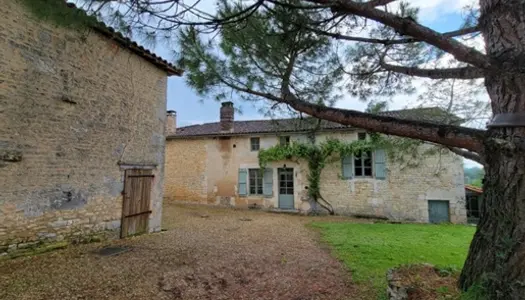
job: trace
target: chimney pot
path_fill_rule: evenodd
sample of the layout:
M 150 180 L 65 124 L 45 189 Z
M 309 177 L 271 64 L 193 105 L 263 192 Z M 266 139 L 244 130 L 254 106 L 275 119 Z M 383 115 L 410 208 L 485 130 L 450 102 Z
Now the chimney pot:
M 220 126 L 221 132 L 225 133 L 226 132 L 233 132 L 234 128 L 234 109 L 233 102 L 229 101 L 221 103 L 220 114 Z
M 165 132 L 166 136 L 174 135 L 176 132 L 176 118 L 177 116 L 176 111 L 172 110 L 168 110 L 167 113 L 166 121 L 165 126 Z

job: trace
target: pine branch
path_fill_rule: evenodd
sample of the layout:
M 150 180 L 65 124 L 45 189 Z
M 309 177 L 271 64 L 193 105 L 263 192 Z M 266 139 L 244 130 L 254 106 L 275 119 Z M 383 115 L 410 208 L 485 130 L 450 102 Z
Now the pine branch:
M 440 144 L 447 146 L 463 148 L 473 151 L 478 151 L 483 148 L 483 141 L 485 137 L 485 131 L 460 126 L 436 124 L 428 122 L 402 119 L 350 110 L 322 106 L 310 103 L 299 99 L 292 93 L 288 90 L 282 90 L 282 98 L 274 97 L 280 100 L 273 100 L 290 105 L 292 108 L 315 117 L 323 119 L 341 124 L 369 130 L 375 132 L 417 139 Z
M 395 65 L 388 64 L 380 61 L 380 66 L 384 69 L 388 71 L 399 73 L 411 76 L 428 78 L 435 79 L 472 79 L 483 78 L 485 74 L 484 70 L 476 67 L 463 67 L 457 68 L 435 69 L 425 69 L 414 67 L 407 67 Z
M 463 148 L 473 151 L 480 151 L 483 147 L 483 142 L 486 131 L 459 126 L 449 125 L 444 125 L 421 121 L 409 120 L 351 110 L 323 106 L 307 102 L 299 99 L 289 91 L 286 87 L 282 89 L 282 97 L 278 97 L 269 93 L 260 92 L 228 81 L 221 77 L 221 82 L 227 86 L 238 91 L 261 97 L 276 102 L 286 104 L 298 111 L 314 117 L 338 123 L 344 125 L 348 125 L 380 133 L 416 139 L 440 144 L 445 146 Z
M 485 163 L 482 157 L 477 153 L 471 151 L 465 150 L 455 147 L 447 147 L 447 149 L 448 149 L 452 152 L 468 159 L 475 161 L 481 164 L 483 164 Z
M 383 6 L 396 1 L 398 0 L 372 0 L 370 1 L 365 3 L 368 7 L 372 7 Z
M 404 18 L 388 12 L 375 8 L 371 8 L 365 4 L 347 0 L 336 1 L 330 0 L 304 0 L 323 5 L 332 4 L 332 10 L 338 12 L 342 12 L 359 16 L 376 21 L 392 28 L 401 34 L 409 36 L 420 41 L 425 42 L 438 48 L 454 56 L 459 61 L 470 64 L 477 67 L 487 69 L 492 67 L 488 57 L 482 53 L 455 40 L 420 24 L 411 18 Z
M 322 35 L 331 37 L 335 39 L 352 41 L 370 43 L 386 45 L 407 44 L 411 43 L 422 42 L 418 40 L 413 38 L 399 39 L 381 39 L 358 37 L 345 35 L 337 33 L 333 33 L 311 27 L 303 27 L 303 28 L 309 31 Z M 476 27 L 470 27 L 464 29 L 443 33 L 443 36 L 448 37 L 455 37 L 472 33 L 478 32 L 480 30 Z

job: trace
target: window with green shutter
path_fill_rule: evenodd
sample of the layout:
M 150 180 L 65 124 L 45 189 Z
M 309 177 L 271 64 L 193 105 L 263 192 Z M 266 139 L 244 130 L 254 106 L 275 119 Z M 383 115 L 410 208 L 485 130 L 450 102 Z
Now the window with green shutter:
M 386 179 L 386 155 L 385 150 L 381 149 L 377 149 L 372 154 L 372 151 L 362 151 L 358 152 L 353 156 L 349 156 L 342 158 L 342 177 L 345 179 L 350 179 L 354 177 L 373 177 L 373 176 L 377 179 Z
M 372 177 L 372 152 L 370 151 L 360 151 L 354 155 L 354 173 L 355 177 Z

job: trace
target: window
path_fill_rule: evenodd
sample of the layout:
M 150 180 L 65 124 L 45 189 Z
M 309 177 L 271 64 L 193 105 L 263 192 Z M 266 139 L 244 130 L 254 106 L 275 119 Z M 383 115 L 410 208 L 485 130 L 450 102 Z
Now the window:
M 357 153 L 356 152 L 354 159 L 354 172 L 355 176 L 359 177 L 371 177 L 372 175 L 372 152 L 370 151 L 361 151 Z
M 260 148 L 260 138 L 256 137 L 250 139 L 251 151 L 258 151 Z
M 358 140 L 366 140 L 366 133 L 364 132 L 359 132 L 358 135 Z
M 280 139 L 280 145 L 283 146 L 288 146 L 290 143 L 290 136 L 281 136 Z
M 249 169 L 249 194 L 252 195 L 262 195 L 263 193 L 263 175 L 260 169 Z

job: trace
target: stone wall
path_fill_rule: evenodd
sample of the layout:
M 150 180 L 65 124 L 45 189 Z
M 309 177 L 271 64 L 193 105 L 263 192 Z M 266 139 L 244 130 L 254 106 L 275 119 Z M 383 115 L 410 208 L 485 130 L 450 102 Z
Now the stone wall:
M 250 151 L 250 137 L 233 137 L 231 138 L 182 139 L 168 139 L 166 146 L 166 170 L 165 201 L 176 201 L 193 202 L 241 207 L 247 207 L 253 205 L 270 208 L 277 207 L 277 184 L 273 185 L 274 197 L 266 197 L 253 195 L 239 196 L 237 190 L 239 168 L 254 169 L 259 168 L 257 151 Z M 273 162 L 267 167 L 274 168 L 274 182 L 277 182 L 277 169 L 285 164 L 289 167 L 293 167 L 295 171 L 297 184 L 302 187 L 301 166 L 296 162 L 287 162 Z M 278 138 L 274 136 L 260 136 L 261 148 L 267 148 L 278 143 Z M 295 202 L 298 207 L 301 203 L 301 189 L 296 189 Z
M 197 140 L 168 140 L 166 144 L 165 182 L 164 185 L 164 197 L 169 200 L 199 202 L 202 203 L 207 203 L 206 156 L 207 139 L 199 139 Z
M 449 200 L 451 222 L 458 223 L 466 223 L 466 213 L 462 158 L 449 151 L 445 151 L 440 155 L 426 156 L 422 159 L 417 159 L 421 163 L 416 167 L 410 167 L 388 160 L 386 164 L 387 170 L 386 179 L 364 178 L 341 179 L 341 166 L 339 161 L 327 165 L 323 171 L 321 181 L 321 189 L 325 198 L 330 200 L 337 212 L 344 214 L 385 217 L 392 220 L 428 222 L 428 200 Z
M 450 152 L 446 151 L 439 155 L 425 156 L 417 167 L 405 167 L 397 162 L 386 160 L 387 174 L 386 179 L 364 178 L 342 179 L 340 158 L 334 157 L 332 162 L 327 164 L 321 176 L 321 190 L 324 197 L 331 202 L 338 214 L 384 217 L 394 220 L 428 222 L 428 200 L 449 200 L 451 222 L 464 223 L 466 219 L 462 158 Z M 166 179 L 170 184 L 166 185 L 165 194 L 170 201 L 187 201 L 244 207 L 255 204 L 267 208 L 278 208 L 277 168 L 285 166 L 294 168 L 294 184 L 295 188 L 294 201 L 296 209 L 306 211 L 311 208 L 306 194 L 308 170 L 306 161 L 290 161 L 274 162 L 267 166 L 273 169 L 273 197 L 249 196 L 240 197 L 237 192 L 239 168 L 259 168 L 257 152 L 250 151 L 250 135 L 228 138 L 178 139 L 170 139 L 167 143 L 167 164 Z M 329 138 L 335 138 L 348 141 L 357 139 L 357 132 L 320 133 L 316 139 L 319 143 Z M 267 148 L 277 144 L 279 140 L 276 136 L 260 135 L 261 148 Z M 292 135 L 290 140 L 305 142 L 307 138 L 303 135 Z
M 160 230 L 160 225 L 164 161 L 166 101 L 167 74 L 140 57 L 121 47 L 114 42 L 89 30 L 73 31 L 36 20 L 15 1 L 4 1 L 0 6 L 0 135 L 0 247 L 8 245 L 14 250 L 17 244 L 39 241 L 55 241 L 107 230 L 119 231 L 122 206 L 123 175 L 126 168 L 147 167 L 154 169 L 155 179 L 152 192 L 152 213 L 150 219 L 150 231 Z

